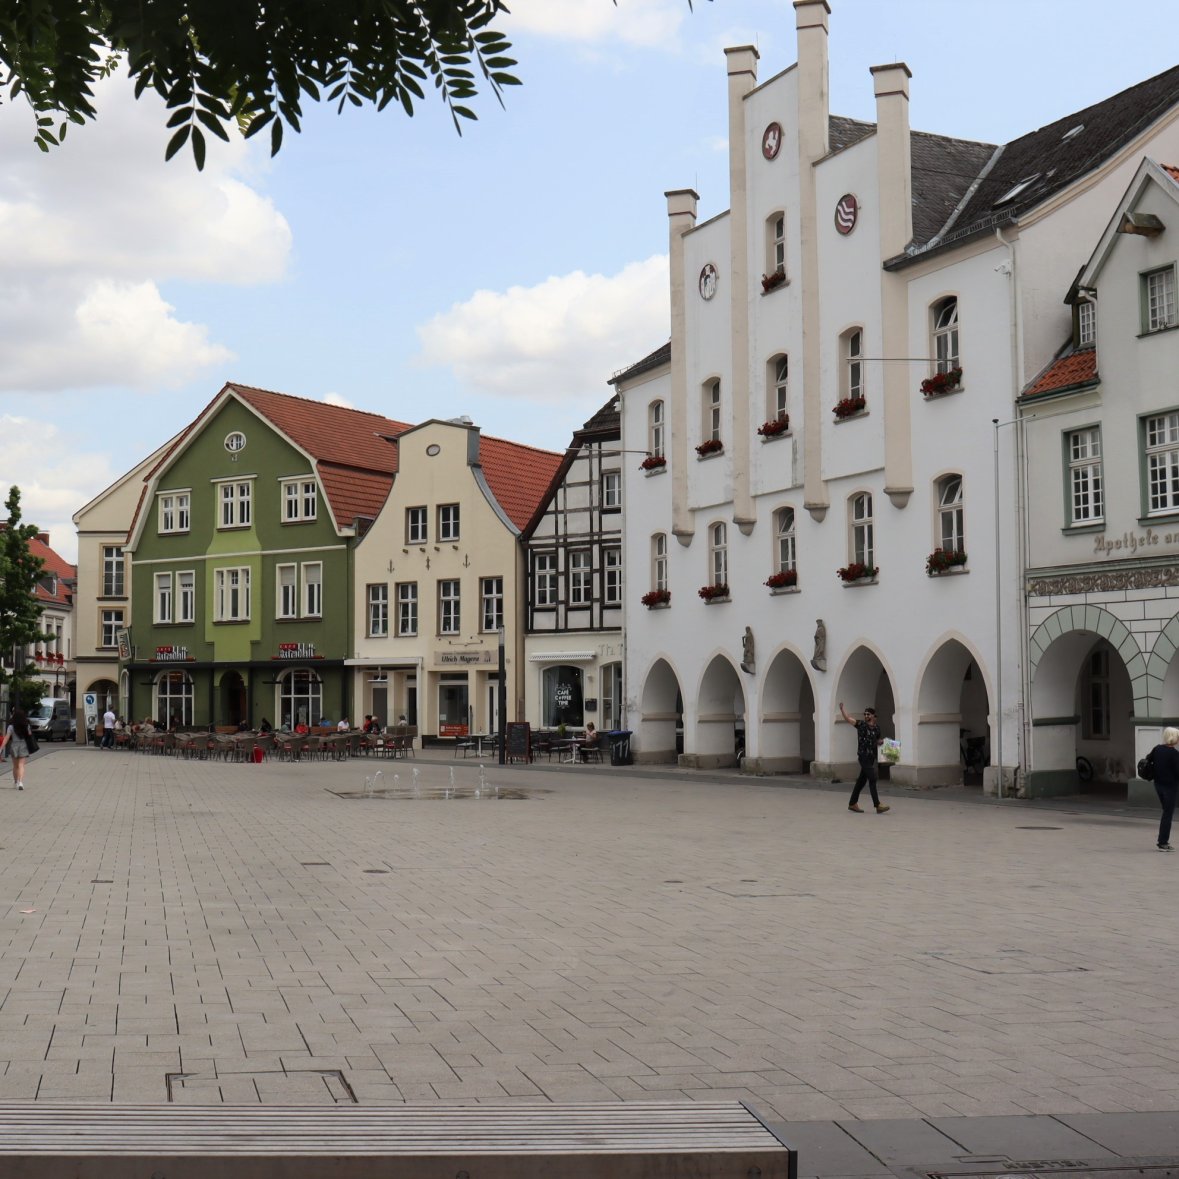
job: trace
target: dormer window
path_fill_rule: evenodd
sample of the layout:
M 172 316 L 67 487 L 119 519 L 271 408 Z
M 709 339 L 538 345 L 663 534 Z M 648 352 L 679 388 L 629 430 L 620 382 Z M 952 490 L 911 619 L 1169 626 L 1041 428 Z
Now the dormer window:
M 1093 346 L 1096 341 L 1096 304 L 1083 297 L 1077 304 L 1077 342 L 1079 347 Z
M 1040 172 L 1018 182 L 995 201 L 992 207 L 997 208 L 1012 202 L 1018 197 L 1026 193 L 1035 182 L 1040 179 Z

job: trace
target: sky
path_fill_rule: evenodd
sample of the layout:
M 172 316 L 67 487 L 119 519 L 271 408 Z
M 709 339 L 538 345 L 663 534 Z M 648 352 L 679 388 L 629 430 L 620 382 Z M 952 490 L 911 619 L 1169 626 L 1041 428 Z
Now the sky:
M 755 44 L 763 82 L 796 59 L 794 9 L 786 0 L 574 0 L 513 0 L 501 26 L 512 42 L 523 86 L 474 103 L 479 119 L 457 135 L 441 102 L 429 96 L 411 120 L 392 105 L 384 113 L 313 108 L 273 160 L 262 140 L 213 146 L 203 174 L 184 150 L 166 164 L 164 116 L 153 95 L 135 102 L 125 76 L 99 86 L 97 123 L 71 128 L 63 147 L 44 154 L 34 146 L 32 116 L 21 101 L 0 104 L 0 498 L 20 486 L 23 518 L 50 532 L 52 546 L 71 562 L 78 552 L 71 515 L 189 423 L 229 380 L 414 421 L 467 415 L 486 433 L 559 451 L 610 395 L 608 379 L 668 340 L 666 190 L 694 187 L 701 221 L 727 208 L 725 46 Z M 1001 144 L 1168 69 L 1179 59 L 1179 7 L 1171 0 L 1140 0 L 1121 8 L 1102 0 L 829 0 L 831 112 L 875 121 L 870 66 L 903 60 L 909 68 L 912 128 Z

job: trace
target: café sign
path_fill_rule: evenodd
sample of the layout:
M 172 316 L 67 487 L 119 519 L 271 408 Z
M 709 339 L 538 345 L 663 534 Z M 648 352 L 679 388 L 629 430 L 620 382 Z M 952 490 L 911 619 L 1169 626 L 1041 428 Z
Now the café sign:
M 160 663 L 170 663 L 194 661 L 195 657 L 190 655 L 186 646 L 166 645 L 156 647 L 153 655 L 149 662 Z
M 277 654 L 270 657 L 275 660 L 299 660 L 320 659 L 324 657 L 316 653 L 315 643 L 307 642 L 286 642 L 279 645 Z

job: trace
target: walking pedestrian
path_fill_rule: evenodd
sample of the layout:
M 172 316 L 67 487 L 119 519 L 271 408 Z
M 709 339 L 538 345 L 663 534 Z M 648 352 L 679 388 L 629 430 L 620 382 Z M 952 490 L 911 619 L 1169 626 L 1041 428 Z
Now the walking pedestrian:
M 855 721 L 847 713 L 841 701 L 839 707 L 843 720 L 854 726 L 857 732 L 857 755 L 860 771 L 851 795 L 848 808 L 850 812 L 862 813 L 863 809 L 857 804 L 863 788 L 867 784 L 876 813 L 886 813 L 891 807 L 881 804 L 877 788 L 877 772 L 878 750 L 884 739 L 877 722 L 875 708 L 865 708 L 863 721 Z
M 1154 784 L 1162 809 L 1157 844 L 1158 851 L 1169 852 L 1174 850 L 1169 842 L 1173 815 L 1179 790 L 1179 742 L 1179 728 L 1167 727 L 1162 730 L 1162 744 L 1156 746 L 1148 756 L 1154 766 Z
M 19 708 L 13 710 L 10 720 L 0 744 L 0 749 L 7 753 L 12 761 L 14 783 L 18 791 L 24 791 L 24 776 L 25 766 L 30 752 L 29 747 L 30 731 L 27 714 Z

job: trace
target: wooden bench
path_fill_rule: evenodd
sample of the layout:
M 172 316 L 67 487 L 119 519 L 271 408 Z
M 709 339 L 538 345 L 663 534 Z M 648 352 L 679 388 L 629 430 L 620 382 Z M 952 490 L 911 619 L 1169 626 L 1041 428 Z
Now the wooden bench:
M 135 1106 L 9 1102 L 0 1105 L 0 1173 L 30 1179 L 144 1179 L 155 1174 L 173 1179 L 294 1179 L 436 1179 L 463 1176 L 474 1179 L 672 1179 L 678 1175 L 698 1179 L 797 1179 L 797 1157 L 744 1102 L 670 1102 L 362 1107 Z

